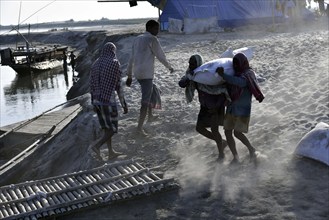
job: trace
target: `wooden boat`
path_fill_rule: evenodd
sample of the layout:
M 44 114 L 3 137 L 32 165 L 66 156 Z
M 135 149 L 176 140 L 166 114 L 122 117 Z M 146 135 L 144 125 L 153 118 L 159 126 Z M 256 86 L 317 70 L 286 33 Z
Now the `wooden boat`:
M 68 46 L 61 46 L 55 45 L 51 47 L 50 46 L 40 47 L 30 47 L 30 43 L 26 42 L 26 46 L 19 46 L 15 49 L 11 48 L 7 48 L 0 50 L 1 60 L 1 65 L 5 65 L 9 66 L 13 69 L 19 74 L 24 74 L 34 72 L 42 71 L 56 68 L 62 66 L 62 61 L 64 56 L 64 52 L 66 53 Z

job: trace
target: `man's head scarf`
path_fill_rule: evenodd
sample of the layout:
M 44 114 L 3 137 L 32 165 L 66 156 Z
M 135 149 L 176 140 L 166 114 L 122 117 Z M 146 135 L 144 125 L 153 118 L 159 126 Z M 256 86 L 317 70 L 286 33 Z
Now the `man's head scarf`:
M 106 43 L 103 47 L 103 48 L 101 52 L 100 58 L 104 58 L 103 57 L 106 59 L 112 59 L 116 58 L 116 46 L 111 42 Z
M 237 76 L 241 77 L 245 79 L 247 83 L 247 86 L 250 91 L 259 102 L 262 102 L 265 97 L 264 96 L 259 86 L 256 78 L 255 73 L 251 67 L 249 66 L 249 62 L 246 56 L 242 53 L 237 53 L 233 58 L 233 65 L 235 72 L 235 76 Z M 232 85 L 229 88 L 230 94 L 232 101 L 237 100 L 241 95 L 244 89 L 238 86 Z
M 236 75 L 240 75 L 245 71 L 249 69 L 250 69 L 249 62 L 246 56 L 242 53 L 237 53 L 233 58 L 233 62 L 234 70 Z
M 190 57 L 194 57 L 197 63 L 197 67 L 201 66 L 203 64 L 203 60 L 202 56 L 198 54 L 195 54 Z

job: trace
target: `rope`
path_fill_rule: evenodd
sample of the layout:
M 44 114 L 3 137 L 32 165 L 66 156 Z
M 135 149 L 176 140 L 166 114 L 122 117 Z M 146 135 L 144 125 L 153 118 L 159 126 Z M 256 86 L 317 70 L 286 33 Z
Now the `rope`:
M 23 21 L 18 24 L 20 25 L 21 24 L 36 14 L 42 10 L 50 5 L 56 1 L 57 0 L 53 0 L 53 1 L 44 6 L 35 12 L 24 20 Z
M 58 0 L 53 0 L 53 1 L 44 6 L 36 11 L 32 14 L 22 21 L 20 23 L 21 10 L 22 0 L 20 3 L 20 7 L 19 16 L 17 28 L 16 27 L 12 27 L 12 29 L 6 32 L 1 34 L 2 35 L 6 34 L 14 30 L 15 30 L 19 29 L 19 25 L 21 25 L 21 24 L 29 19 L 36 14 L 50 5 L 56 1 Z

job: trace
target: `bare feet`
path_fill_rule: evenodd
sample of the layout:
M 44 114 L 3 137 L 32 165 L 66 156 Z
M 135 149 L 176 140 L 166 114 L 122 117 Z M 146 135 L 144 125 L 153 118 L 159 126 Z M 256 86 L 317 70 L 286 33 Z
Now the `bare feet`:
M 260 151 L 252 151 L 254 152 L 250 152 L 250 163 L 252 163 L 256 166 L 258 166 L 258 159 L 256 158 L 258 158 L 260 153 L 258 152 Z
M 235 166 L 233 165 L 238 165 L 240 163 L 239 156 L 238 155 L 234 155 L 233 159 L 230 163 L 229 165 L 231 166 L 231 165 Z
M 100 150 L 94 146 L 90 146 L 92 147 L 90 148 L 96 155 L 100 156 Z
M 93 152 L 96 154 L 96 158 L 100 160 L 102 160 L 102 157 L 100 155 L 100 149 L 95 147 L 96 146 L 91 146 L 90 148 L 92 151 Z
M 230 163 L 229 165 L 232 166 L 238 165 L 240 163 L 239 160 L 240 159 L 234 158 Z
M 217 161 L 220 162 L 224 162 L 225 156 L 226 155 L 222 152 L 220 153 L 219 153 Z
M 251 162 L 255 160 L 257 157 L 258 153 L 254 148 L 253 150 L 249 151 L 250 160 Z
M 121 155 L 122 155 L 124 154 L 119 152 L 113 151 L 111 152 L 109 152 L 108 159 L 108 160 L 113 159 Z
M 139 127 L 136 131 L 136 134 L 139 136 L 144 137 L 148 137 L 148 132 L 147 134 L 143 128 L 139 129 Z

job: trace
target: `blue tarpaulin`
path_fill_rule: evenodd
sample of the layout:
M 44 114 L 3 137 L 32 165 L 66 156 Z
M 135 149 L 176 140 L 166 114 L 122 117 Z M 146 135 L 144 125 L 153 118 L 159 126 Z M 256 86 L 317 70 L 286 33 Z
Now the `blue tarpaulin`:
M 152 5 L 159 7 L 162 11 L 159 20 L 161 24 L 161 28 L 165 30 L 168 29 L 168 19 L 170 18 L 184 20 L 184 18 L 203 18 L 216 17 L 218 21 L 218 26 L 223 28 L 228 27 L 237 27 L 249 24 L 270 24 L 274 22 L 281 22 L 285 19 L 280 10 L 277 9 L 277 4 L 279 0 L 148 0 Z
M 275 0 L 201 0 L 167 0 L 166 4 L 160 16 L 160 22 L 163 27 L 167 26 L 168 18 L 182 19 L 187 18 L 206 18 L 216 16 L 218 20 L 218 25 L 221 27 L 233 27 L 242 26 L 248 24 L 266 23 L 271 23 L 275 17 L 279 19 L 282 17 L 282 13 L 275 9 Z

